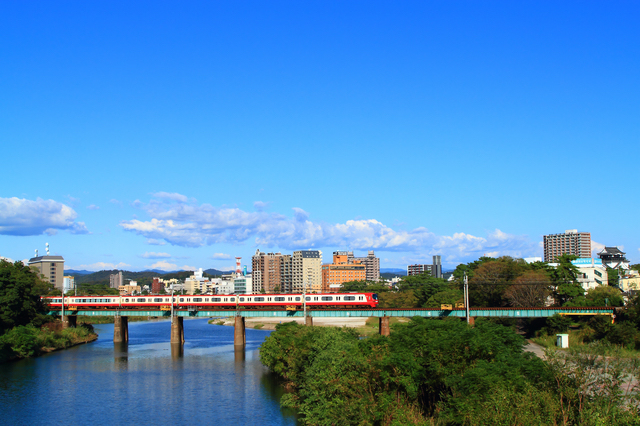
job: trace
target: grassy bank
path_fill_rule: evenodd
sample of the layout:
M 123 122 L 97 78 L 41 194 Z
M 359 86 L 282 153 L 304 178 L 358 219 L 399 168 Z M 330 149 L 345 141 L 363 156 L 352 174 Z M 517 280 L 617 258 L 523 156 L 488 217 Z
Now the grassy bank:
M 584 330 L 570 330 L 565 333 L 569 335 L 569 349 L 579 352 L 590 352 L 590 348 L 595 343 L 589 339 L 590 333 Z M 601 347 L 605 356 L 612 356 L 630 358 L 640 358 L 640 351 L 635 348 L 635 344 L 621 345 L 616 345 L 606 342 L 602 342 Z M 566 351 L 566 349 L 562 349 L 556 346 L 557 336 L 554 334 L 550 335 L 545 334 L 530 339 L 535 343 L 546 348 L 554 349 L 562 351 Z
M 114 316 L 83 316 L 79 318 L 80 322 L 91 324 L 110 324 L 114 323 Z M 128 316 L 128 322 L 135 322 L 148 321 L 157 319 L 155 316 L 150 319 L 145 316 L 140 317 L 138 316 Z
M 94 333 L 93 328 L 90 324 L 83 324 L 75 328 L 70 328 L 58 331 L 53 331 L 46 328 L 38 329 L 31 325 L 15 327 L 0 337 L 0 363 L 25 358 L 35 357 L 45 353 L 49 353 L 57 350 L 64 349 L 83 343 L 90 342 L 96 340 L 98 336 Z

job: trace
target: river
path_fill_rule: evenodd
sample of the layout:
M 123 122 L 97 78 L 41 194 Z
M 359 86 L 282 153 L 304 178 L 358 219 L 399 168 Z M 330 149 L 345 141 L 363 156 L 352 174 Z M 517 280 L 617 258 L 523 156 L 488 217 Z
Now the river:
M 186 342 L 182 351 L 173 350 L 169 342 L 171 321 L 129 323 L 129 344 L 124 346 L 113 345 L 113 324 L 95 325 L 98 341 L 31 359 L 0 365 L 0 424 L 11 425 L 130 425 L 195 425 L 199 424 L 230 425 L 296 425 L 296 415 L 280 408 L 279 402 L 282 392 L 275 379 L 259 361 L 258 348 L 271 331 L 246 329 L 246 351 L 234 351 L 233 328 L 208 324 L 206 319 L 184 320 Z

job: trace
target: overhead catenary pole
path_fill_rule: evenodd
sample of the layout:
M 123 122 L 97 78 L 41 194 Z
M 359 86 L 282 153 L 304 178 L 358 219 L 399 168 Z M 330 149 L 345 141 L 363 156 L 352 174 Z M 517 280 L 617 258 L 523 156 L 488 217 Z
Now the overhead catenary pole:
M 464 278 L 464 293 L 465 303 L 466 319 L 468 325 L 470 323 L 469 310 L 469 295 L 468 278 L 466 273 L 465 271 Z

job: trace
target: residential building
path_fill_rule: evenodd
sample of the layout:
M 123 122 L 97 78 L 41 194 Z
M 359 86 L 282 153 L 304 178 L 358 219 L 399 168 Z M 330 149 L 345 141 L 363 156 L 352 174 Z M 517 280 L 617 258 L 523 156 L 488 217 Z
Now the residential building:
M 640 274 L 638 271 L 630 269 L 627 273 L 619 278 L 619 282 L 618 286 L 623 292 L 636 291 L 640 290 Z
M 625 252 L 623 252 L 616 247 L 606 247 L 597 255 L 602 261 L 605 266 L 614 269 L 623 269 L 627 270 L 630 268 L 630 264 L 629 260 L 625 258 Z
M 366 265 L 354 259 L 352 252 L 338 251 L 333 253 L 333 263 L 322 265 L 322 292 L 338 292 L 343 283 L 351 281 L 363 281 L 367 279 L 367 272 Z
M 124 285 L 124 281 L 122 271 L 119 271 L 118 273 L 110 275 L 110 288 L 118 289 L 120 286 Z
M 47 255 L 45 256 L 37 256 L 28 260 L 28 266 L 38 271 L 40 278 L 47 282 L 57 289 L 63 292 L 64 286 L 64 258 L 61 256 L 53 256 Z
M 435 278 L 442 278 L 443 276 L 442 271 L 441 256 L 439 255 L 434 255 L 433 257 L 432 272 L 431 270 L 432 274 Z
M 151 289 L 151 293 L 154 294 L 160 294 L 164 287 L 163 283 L 161 282 L 159 277 L 154 277 L 152 282 Z
M 287 286 L 290 293 L 291 260 L 291 256 L 279 253 L 266 253 L 262 252 L 258 249 L 252 259 L 252 287 L 254 293 L 259 293 L 263 291 L 267 293 L 277 293 L 286 292 Z M 283 279 L 285 272 L 289 280 Z
M 366 266 L 366 281 L 380 281 L 380 259 L 376 257 L 373 250 L 369 250 L 367 257 L 354 257 L 353 252 L 348 252 L 349 261 L 353 262 L 358 261 Z
M 578 258 L 591 258 L 591 237 L 589 232 L 579 232 L 575 229 L 570 230 L 566 230 L 564 234 L 543 235 L 544 255 L 544 261 L 548 263 L 555 262 L 560 255 L 567 254 L 578 256 Z
M 71 276 L 64 276 L 63 279 L 63 293 L 67 294 L 66 293 L 72 290 L 75 290 L 75 277 Z
M 433 265 L 423 264 L 416 264 L 412 265 L 408 265 L 407 268 L 407 275 L 409 276 L 420 275 L 420 274 L 427 273 L 432 274 L 433 269 Z
M 184 286 L 184 290 L 186 294 L 194 294 L 198 289 L 200 294 L 213 294 L 215 291 L 214 286 L 214 282 L 209 279 L 204 277 L 204 273 L 202 268 L 199 268 L 193 275 L 185 279 Z M 232 275 L 235 277 L 235 274 Z
M 606 268 L 600 259 L 586 258 L 580 258 L 572 261 L 572 264 L 577 267 L 579 273 L 576 280 L 581 284 L 584 290 L 589 290 L 597 287 L 601 285 L 608 285 L 608 276 Z
M 120 295 L 127 295 L 140 294 L 141 292 L 141 288 L 137 283 L 136 281 L 131 281 L 129 284 L 120 286 L 118 289 L 120 293 Z
M 322 252 L 318 250 L 302 250 L 293 252 L 292 259 L 292 293 L 302 293 L 305 288 L 307 292 L 313 292 L 318 293 L 322 291 Z

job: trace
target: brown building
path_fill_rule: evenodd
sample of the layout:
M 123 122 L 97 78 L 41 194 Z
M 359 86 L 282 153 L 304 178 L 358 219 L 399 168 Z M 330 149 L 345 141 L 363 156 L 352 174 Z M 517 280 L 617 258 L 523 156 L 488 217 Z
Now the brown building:
M 343 283 L 351 281 L 362 281 L 367 280 L 367 272 L 366 265 L 357 260 L 352 260 L 354 255 L 350 252 L 338 251 L 333 253 L 333 263 L 322 265 L 322 291 L 327 293 L 330 292 L 338 292 L 342 286 Z
M 258 293 L 263 290 L 267 293 L 290 293 L 292 281 L 292 259 L 291 255 L 283 255 L 280 253 L 264 253 L 257 249 L 255 254 L 252 258 L 252 287 L 254 293 Z
M 380 259 L 376 257 L 373 250 L 369 250 L 367 257 L 354 257 L 353 252 L 348 252 L 348 257 L 350 262 L 354 262 L 358 261 L 366 266 L 366 281 L 380 281 Z
M 62 291 L 64 286 L 64 260 L 62 256 L 51 256 L 48 255 L 44 256 L 40 256 L 32 258 L 28 261 L 28 266 L 38 271 L 40 278 L 54 286 L 58 290 Z
M 154 277 L 153 280 L 151 288 L 151 293 L 154 294 L 160 294 L 160 293 L 164 286 L 160 279 L 161 278 Z
M 558 257 L 563 254 L 569 254 L 574 255 L 580 258 L 591 258 L 591 238 L 589 232 L 579 232 L 575 230 L 566 230 L 564 234 L 543 235 L 544 251 L 544 262 L 555 262 Z

